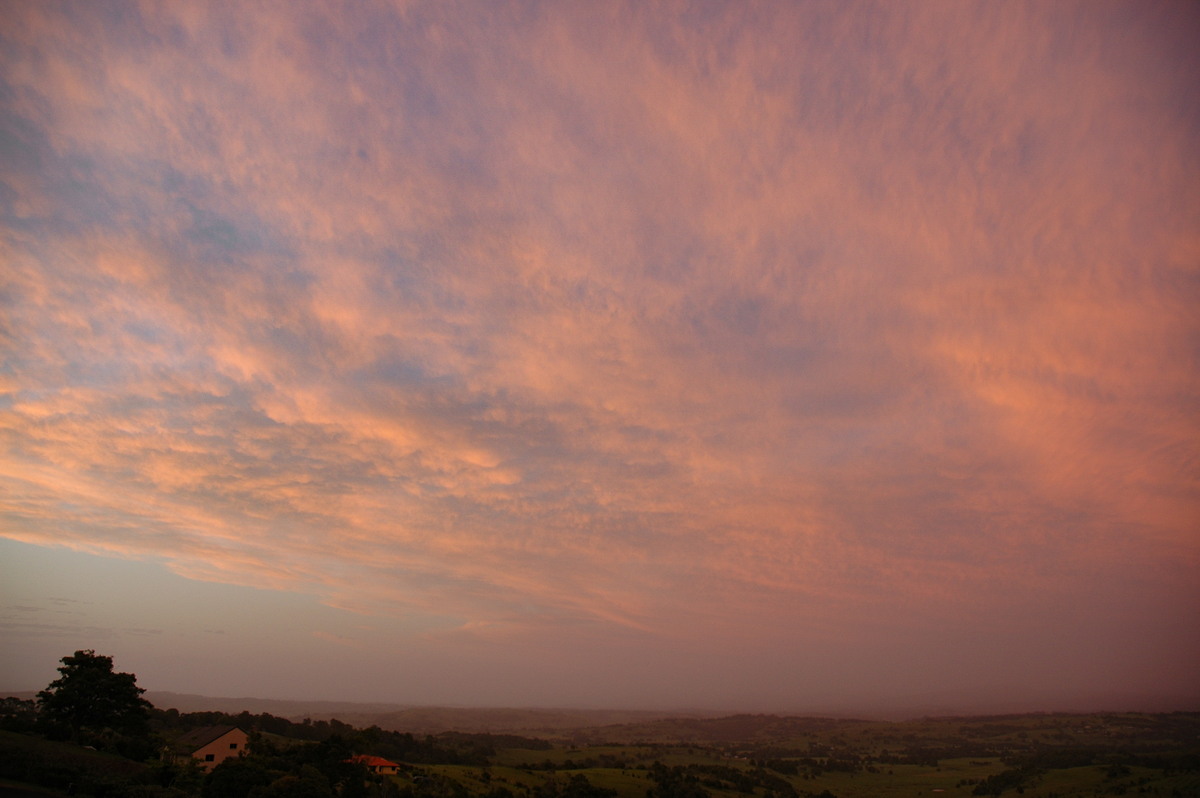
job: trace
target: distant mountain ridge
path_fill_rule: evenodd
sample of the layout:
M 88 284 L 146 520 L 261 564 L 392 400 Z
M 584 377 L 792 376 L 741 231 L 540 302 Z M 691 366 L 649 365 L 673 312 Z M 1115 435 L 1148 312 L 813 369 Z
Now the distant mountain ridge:
M 594 732 L 604 727 L 604 736 L 632 740 L 725 738 L 729 734 L 753 736 L 749 728 L 765 724 L 773 729 L 790 718 L 805 724 L 851 719 L 900 721 L 919 718 L 1062 712 L 1140 711 L 1145 712 L 1200 711 L 1200 698 L 1172 698 L 1156 696 L 1077 696 L 1074 701 L 1046 701 L 1042 710 L 1029 708 L 1033 702 L 988 701 L 984 706 L 964 695 L 936 694 L 912 698 L 907 703 L 860 700 L 860 710 L 834 705 L 766 714 L 725 711 L 673 711 L 549 708 L 479 708 L 409 705 L 390 702 L 366 702 L 218 697 L 150 690 L 144 696 L 159 709 L 175 709 L 181 712 L 266 713 L 295 722 L 337 720 L 359 728 L 378 726 L 382 729 L 423 735 L 447 732 L 514 734 L 551 738 L 600 739 Z M 34 699 L 37 691 L 0 692 L 0 696 Z
M 164 709 L 174 708 L 182 712 L 216 711 L 238 714 L 244 711 L 254 714 L 268 713 L 275 716 L 301 720 L 305 717 L 316 719 L 329 719 L 333 713 L 343 720 L 339 713 L 362 713 L 375 714 L 392 712 L 407 709 L 406 705 L 386 702 L 354 702 L 344 701 L 269 699 L 250 697 L 218 697 L 176 692 L 148 690 L 143 696 L 157 707 Z
M 475 733 L 546 733 L 605 726 L 647 723 L 665 719 L 715 717 L 720 713 L 653 711 L 519 708 L 471 708 L 404 705 L 400 704 L 212 697 L 163 691 L 148 691 L 144 697 L 157 707 L 185 712 L 216 711 L 237 714 L 244 711 L 254 714 L 267 713 L 294 721 L 335 719 L 359 728 L 375 725 L 386 730 L 426 734 L 435 734 L 448 731 Z

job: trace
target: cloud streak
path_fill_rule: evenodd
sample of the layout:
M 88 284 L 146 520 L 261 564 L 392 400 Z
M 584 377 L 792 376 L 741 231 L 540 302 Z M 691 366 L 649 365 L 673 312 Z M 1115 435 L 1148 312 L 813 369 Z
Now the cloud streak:
M 163 562 L 187 577 L 305 592 L 366 614 L 425 616 L 460 636 L 509 642 L 565 633 L 597 651 L 656 643 L 681 653 L 715 634 L 765 650 L 817 638 L 835 659 L 984 620 L 1040 647 L 1070 625 L 1107 630 L 1143 651 L 1121 666 L 1149 681 L 1154 661 L 1197 664 L 1200 640 L 1186 614 L 1197 557 L 1197 193 L 1194 12 L 1186 6 L 919 6 L 526 4 L 368 4 L 290 7 L 12 5 L 3 36 L 5 399 L 1 411 L 4 535 L 28 542 Z M 1151 641 L 1139 629 L 1147 615 L 1186 624 L 1175 642 Z M 1063 684 L 1092 652 L 1085 647 L 1048 657 Z

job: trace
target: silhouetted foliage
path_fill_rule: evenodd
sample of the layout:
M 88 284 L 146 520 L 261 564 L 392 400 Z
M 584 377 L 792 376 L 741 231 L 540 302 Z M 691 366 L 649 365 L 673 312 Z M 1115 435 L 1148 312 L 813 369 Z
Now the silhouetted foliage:
M 669 768 L 659 762 L 654 762 L 650 769 L 649 774 L 655 785 L 647 791 L 647 798 L 708 798 L 711 794 L 701 785 L 697 774 L 689 773 L 686 768 L 677 766 Z
M 1034 769 L 1026 767 L 1009 769 L 986 778 L 973 790 L 972 795 L 989 796 L 998 796 L 1008 789 L 1022 790 L 1039 772 Z
M 288 774 L 274 781 L 265 789 L 255 793 L 255 798 L 332 798 L 334 793 L 329 781 L 322 773 L 313 766 L 302 766 L 298 774 Z
M 51 731 L 67 731 L 79 738 L 89 732 L 93 735 L 108 730 L 128 735 L 145 734 L 151 704 L 140 696 L 145 691 L 137 686 L 135 674 L 114 672 L 112 657 L 97 654 L 92 650 L 80 650 L 61 659 L 60 677 L 37 695 L 38 708 L 42 719 Z
M 400 791 L 400 798 L 466 798 L 469 794 L 465 787 L 458 782 L 443 775 L 435 775 L 431 776 L 420 776 L 414 779 L 414 784 Z
M 30 699 L 21 699 L 13 697 L 0 698 L 0 729 L 21 733 L 28 733 L 34 731 L 37 727 L 39 717 L 36 703 Z
M 274 772 L 258 759 L 253 757 L 227 759 L 219 764 L 210 772 L 205 780 L 202 792 L 203 798 L 247 798 L 255 788 L 264 788 L 282 775 Z
M 261 738 L 253 739 L 254 734 L 271 734 L 298 740 L 317 742 L 337 741 L 345 753 L 371 754 L 393 760 L 419 764 L 447 764 L 485 766 L 498 748 L 521 748 L 531 750 L 543 750 L 551 747 L 547 741 L 511 735 L 497 735 L 448 732 L 438 735 L 415 735 L 411 733 L 384 730 L 377 726 L 359 729 L 335 719 L 295 722 L 266 713 L 256 715 L 246 712 L 234 714 L 213 711 L 181 713 L 174 709 L 154 709 L 152 713 L 152 727 L 168 734 L 203 726 L 235 725 L 252 733 L 252 746 L 262 749 L 265 744 Z
M 599 787 L 594 785 L 582 774 L 574 774 L 569 779 L 562 781 L 555 777 L 550 777 L 533 792 L 534 798 L 614 798 L 618 794 L 613 790 Z

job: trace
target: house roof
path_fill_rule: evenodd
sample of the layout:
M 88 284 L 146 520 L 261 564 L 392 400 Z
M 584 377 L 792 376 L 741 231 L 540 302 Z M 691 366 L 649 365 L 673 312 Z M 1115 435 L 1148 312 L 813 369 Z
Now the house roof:
M 357 755 L 352 757 L 350 761 L 372 767 L 392 767 L 399 768 L 399 764 L 380 757 L 369 755 Z
M 178 750 L 190 752 L 197 750 L 209 744 L 234 731 L 245 732 L 236 726 L 226 725 L 222 726 L 211 726 L 193 730 L 177 738 L 172 747 Z

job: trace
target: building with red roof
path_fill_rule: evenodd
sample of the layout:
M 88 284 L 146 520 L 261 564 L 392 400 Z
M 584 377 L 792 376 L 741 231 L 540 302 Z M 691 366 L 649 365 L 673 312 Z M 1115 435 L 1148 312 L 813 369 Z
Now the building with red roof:
M 380 757 L 369 755 L 357 755 L 348 760 L 366 766 L 369 771 L 376 774 L 389 775 L 395 775 L 400 768 L 399 764 Z

